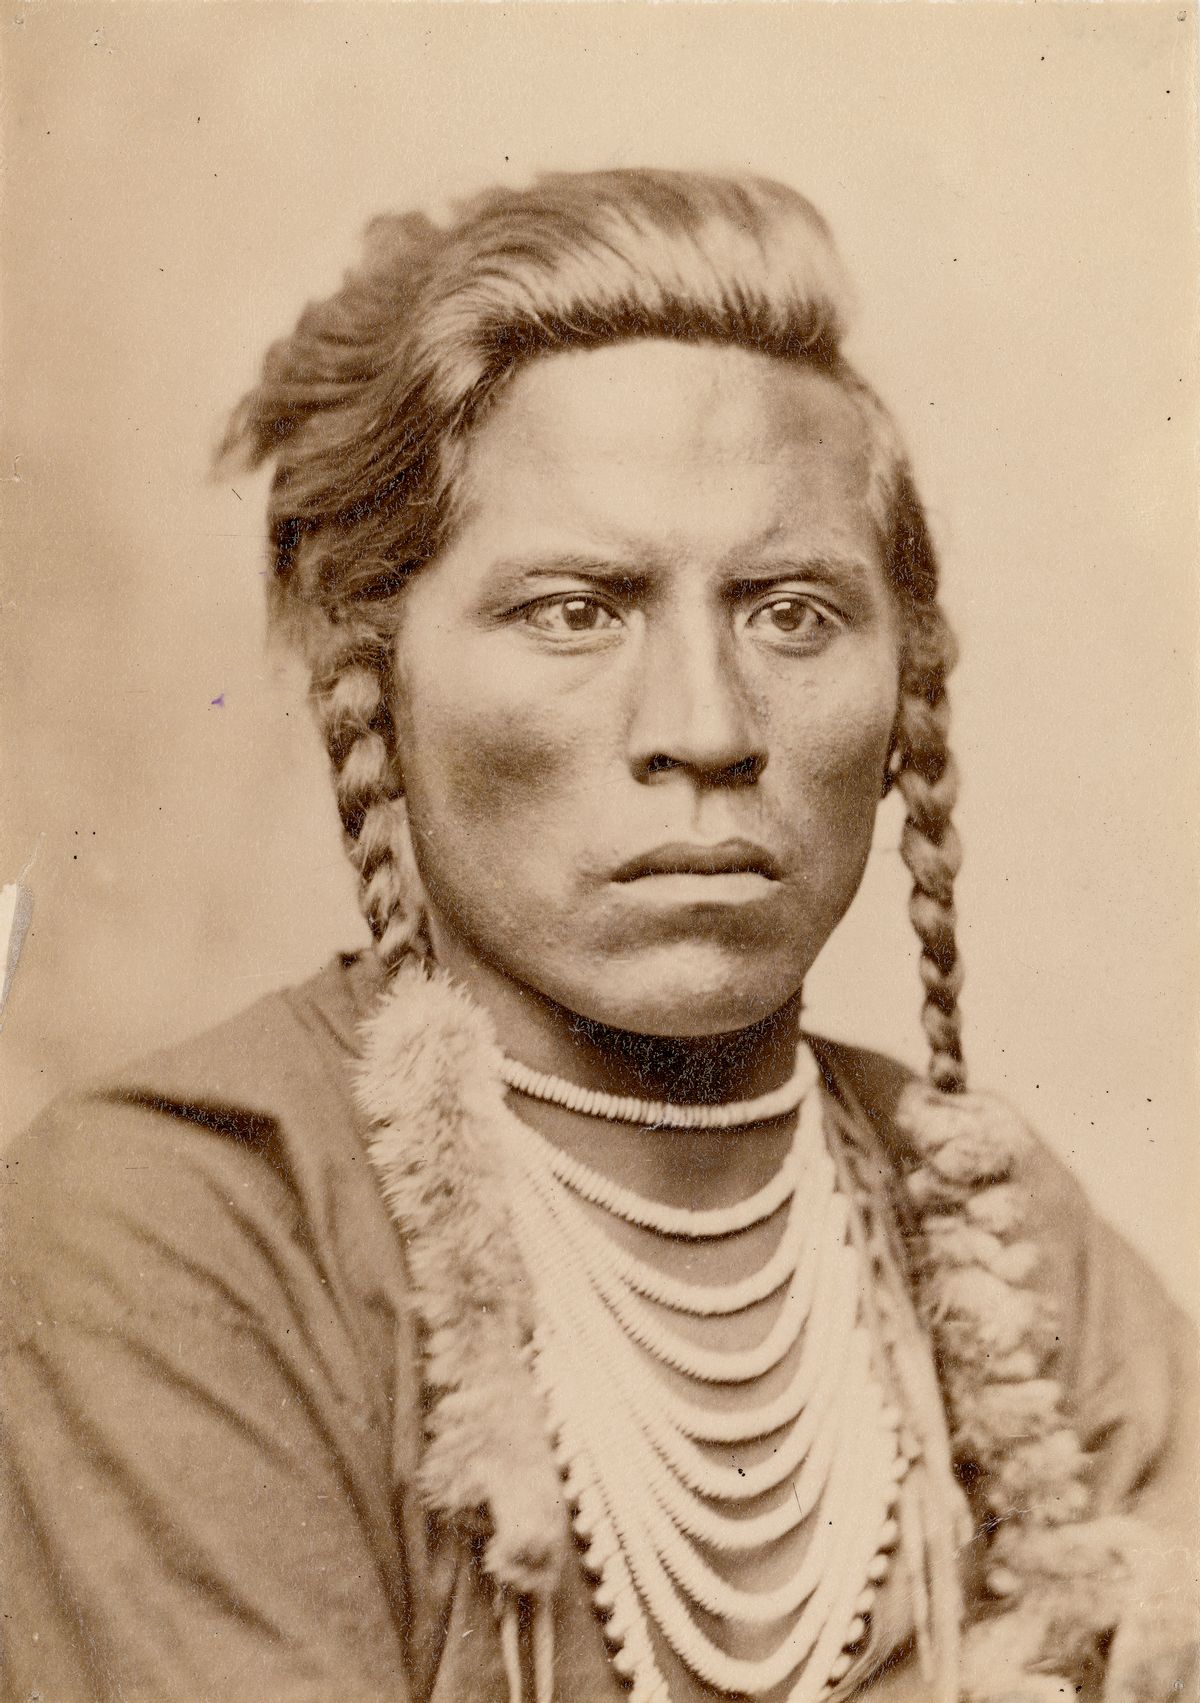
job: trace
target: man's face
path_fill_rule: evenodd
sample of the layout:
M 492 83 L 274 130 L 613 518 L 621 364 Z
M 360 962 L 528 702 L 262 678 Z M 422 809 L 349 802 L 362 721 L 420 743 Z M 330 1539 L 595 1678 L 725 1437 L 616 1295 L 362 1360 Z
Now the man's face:
M 778 1011 L 793 995 L 856 891 L 865 865 L 897 702 L 899 634 L 868 501 L 868 440 L 854 403 L 818 370 L 728 347 L 645 340 L 540 358 L 519 371 L 474 434 L 467 459 L 462 522 L 451 543 L 407 587 L 396 648 L 394 707 L 410 819 L 436 941 L 584 1017 L 639 1033 L 692 1037 L 738 1029 Z

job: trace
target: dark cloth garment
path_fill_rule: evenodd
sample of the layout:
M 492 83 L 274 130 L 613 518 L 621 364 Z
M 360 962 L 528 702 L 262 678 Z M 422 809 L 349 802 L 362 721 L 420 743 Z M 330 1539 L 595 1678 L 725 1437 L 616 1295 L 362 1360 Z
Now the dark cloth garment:
M 343 959 L 302 988 L 269 997 L 218 1030 L 56 1106 L 9 1152 L 2 1233 L 6 1695 L 23 1703 L 225 1703 L 236 1698 L 276 1703 L 502 1703 L 507 1695 L 493 1611 L 462 1544 L 430 1529 L 411 1488 L 422 1435 L 417 1349 L 407 1301 L 403 1248 L 380 1195 L 351 1088 L 355 1027 L 380 990 L 373 962 Z M 1194 1493 L 1194 1458 L 1181 1433 L 1196 1404 L 1186 1391 L 1187 1329 L 1143 1264 L 1088 1208 L 1075 1181 L 1041 1148 L 1017 1176 L 1043 1256 L 1040 1279 L 1061 1310 L 1058 1365 L 1084 1445 L 1095 1452 L 1099 1508 L 1135 1508 L 1160 1524 L 1165 1541 Z M 604 1703 L 626 1695 L 610 1667 L 581 1575 L 572 1575 L 555 1601 L 555 1696 L 563 1703 Z M 820 1053 L 842 1108 L 886 1158 L 895 1136 L 887 1121 L 904 1073 L 872 1054 L 824 1045 Z M 913 1661 L 898 1658 L 868 1689 L 882 1703 L 918 1703 L 924 1691 Z

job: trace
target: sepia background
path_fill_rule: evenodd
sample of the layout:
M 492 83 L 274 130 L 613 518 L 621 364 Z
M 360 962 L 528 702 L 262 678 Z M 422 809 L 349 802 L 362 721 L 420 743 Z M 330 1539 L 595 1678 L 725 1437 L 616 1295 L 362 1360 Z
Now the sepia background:
M 538 169 L 645 163 L 760 169 L 799 186 L 829 215 L 862 298 L 852 351 L 901 417 L 944 556 L 947 601 L 964 641 L 955 694 L 966 862 L 960 893 L 973 1079 L 1017 1101 L 1181 1296 L 1195 1295 L 1197 1050 L 1196 683 L 1194 5 L 575 5 L 15 4 L 4 20 L 6 81 L 4 694 L 7 754 L 0 881 L 26 874 L 36 906 L 0 1035 L 6 1132 L 69 1082 L 220 1018 L 362 937 L 321 760 L 294 669 L 265 651 L 261 612 L 263 481 L 206 477 L 223 416 L 306 299 L 334 288 L 372 212 L 444 203 L 491 180 L 524 181 Z M 894 798 L 885 805 L 865 888 L 808 989 L 812 1024 L 921 1062 L 917 980 Z

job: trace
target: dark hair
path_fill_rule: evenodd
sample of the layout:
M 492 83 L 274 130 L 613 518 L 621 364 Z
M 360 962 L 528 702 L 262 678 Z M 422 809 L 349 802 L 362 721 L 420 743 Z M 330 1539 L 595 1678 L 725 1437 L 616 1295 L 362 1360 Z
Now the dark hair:
M 528 190 L 492 189 L 465 203 L 444 227 L 419 214 L 383 216 L 368 228 L 364 260 L 330 299 L 306 307 L 293 333 L 269 349 L 259 384 L 235 410 L 221 452 L 276 465 L 269 507 L 272 621 L 302 647 L 312 671 L 313 699 L 331 757 L 347 848 L 360 876 L 362 907 L 385 965 L 392 968 L 418 941 L 423 921 L 387 696 L 396 605 L 407 576 L 435 555 L 453 530 L 463 459 L 472 428 L 521 364 L 541 354 L 646 337 L 729 344 L 819 366 L 846 389 L 862 413 L 872 448 L 871 501 L 903 629 L 900 697 L 889 773 L 908 805 L 901 852 L 915 882 L 909 911 L 920 942 L 932 1081 L 947 1092 L 965 1087 L 957 1003 L 961 980 L 952 896 L 960 849 L 951 818 L 958 783 L 947 741 L 946 677 L 954 662 L 954 641 L 937 601 L 937 564 L 922 507 L 890 415 L 841 354 L 849 287 L 825 221 L 803 196 L 769 179 L 650 170 L 548 175 Z

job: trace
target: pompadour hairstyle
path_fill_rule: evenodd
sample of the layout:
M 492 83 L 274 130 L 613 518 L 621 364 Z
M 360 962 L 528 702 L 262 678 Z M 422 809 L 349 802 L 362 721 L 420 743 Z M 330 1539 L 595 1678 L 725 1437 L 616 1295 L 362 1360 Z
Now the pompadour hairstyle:
M 845 388 L 860 409 L 872 446 L 871 499 L 903 632 L 900 696 L 889 773 L 908 807 L 900 850 L 914 881 L 909 913 L 920 942 L 931 1081 L 948 1093 L 965 1087 L 958 1008 L 962 974 L 955 933 L 953 884 L 961 856 L 952 818 L 958 779 L 949 747 L 945 682 L 956 650 L 937 598 L 937 563 L 920 500 L 890 416 L 840 352 L 851 292 L 826 223 L 805 197 L 771 180 L 652 169 L 546 175 L 527 190 L 491 189 L 463 204 L 445 226 L 418 214 L 386 215 L 369 225 L 363 260 L 334 295 L 305 309 L 294 331 L 269 348 L 259 381 L 232 416 L 220 454 L 276 464 L 269 506 L 271 622 L 301 647 L 311 668 L 313 702 L 328 747 L 348 852 L 358 872 L 362 907 L 384 965 L 391 969 L 422 940 L 423 918 L 389 703 L 391 646 L 404 582 L 437 552 L 453 531 L 464 457 L 473 427 L 522 364 L 545 353 L 647 337 L 731 345 L 819 367 Z

